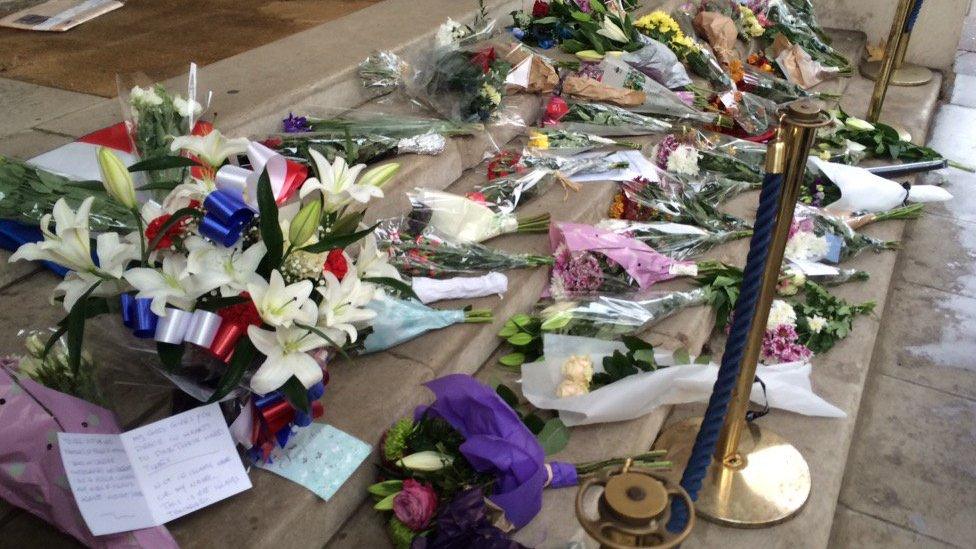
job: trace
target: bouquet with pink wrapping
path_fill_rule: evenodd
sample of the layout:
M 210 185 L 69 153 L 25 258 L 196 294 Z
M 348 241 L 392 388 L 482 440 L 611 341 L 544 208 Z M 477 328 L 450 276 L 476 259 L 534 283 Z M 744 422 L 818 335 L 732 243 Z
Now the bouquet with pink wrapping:
M 693 262 L 678 261 L 659 253 L 641 241 L 590 225 L 571 223 L 555 223 L 550 228 L 550 244 L 554 252 L 555 260 L 548 290 L 549 294 L 556 299 L 585 295 L 618 295 L 631 293 L 645 289 L 655 283 L 681 276 L 697 276 L 697 265 Z
M 120 433 L 112 412 L 88 402 L 46 387 L 6 368 L 0 367 L 0 421 L 3 443 L 0 447 L 0 498 L 37 516 L 90 547 L 105 548 L 138 548 L 165 549 L 179 547 L 164 526 L 111 535 L 94 537 L 89 531 L 79 511 L 69 486 L 58 447 L 57 432 L 104 434 Z

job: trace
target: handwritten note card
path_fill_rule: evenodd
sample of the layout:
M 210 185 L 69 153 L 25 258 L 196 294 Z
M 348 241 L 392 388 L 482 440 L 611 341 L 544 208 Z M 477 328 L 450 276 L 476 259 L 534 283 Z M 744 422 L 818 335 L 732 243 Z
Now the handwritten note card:
M 324 500 L 330 499 L 341 486 L 370 454 L 371 447 L 358 439 L 330 425 L 318 423 L 314 423 L 306 427 L 299 429 L 284 449 L 277 448 L 272 453 L 270 462 L 256 461 L 256 466 L 273 472 L 305 487 Z
M 160 525 L 250 488 L 251 484 L 246 474 L 218 405 L 214 404 L 191 410 L 119 435 L 99 435 L 58 433 L 60 451 L 70 485 L 84 520 L 94 535 L 104 535 Z

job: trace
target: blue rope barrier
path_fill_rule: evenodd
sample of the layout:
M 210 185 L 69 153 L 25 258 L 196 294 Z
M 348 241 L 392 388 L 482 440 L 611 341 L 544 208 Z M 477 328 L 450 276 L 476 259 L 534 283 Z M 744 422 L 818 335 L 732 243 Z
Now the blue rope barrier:
M 923 2 L 923 0 L 915 0 L 914 4 L 905 23 L 904 32 L 912 32 L 913 29 L 917 21 Z
M 743 275 L 743 279 L 722 361 L 704 417 L 681 481 L 681 486 L 686 490 L 693 500 L 697 500 L 698 491 L 710 465 L 738 376 L 742 359 L 761 290 L 765 266 L 779 208 L 778 204 L 784 180 L 783 174 L 766 174 L 760 194 L 753 234 Z M 680 532 L 687 524 L 689 512 L 682 499 L 675 498 L 668 527 L 671 532 Z

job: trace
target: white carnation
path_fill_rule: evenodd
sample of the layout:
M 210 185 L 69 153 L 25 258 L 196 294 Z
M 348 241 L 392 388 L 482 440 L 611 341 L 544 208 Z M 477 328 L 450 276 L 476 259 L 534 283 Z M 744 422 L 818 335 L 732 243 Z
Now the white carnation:
M 782 300 L 774 300 L 771 306 L 767 323 L 767 330 L 772 329 L 782 325 L 794 325 L 796 320 L 796 314 L 792 306 L 788 303 Z
M 815 233 L 807 231 L 796 232 L 789 240 L 786 245 L 785 254 L 788 258 L 799 261 L 816 261 L 823 258 L 828 253 L 829 245 L 826 237 L 819 237 Z
M 667 171 L 674 173 L 690 175 L 697 175 L 699 172 L 698 161 L 699 163 L 699 153 L 697 149 L 693 147 L 685 145 L 680 145 L 669 156 L 667 162 Z
M 173 99 L 173 106 L 180 115 L 184 117 L 189 117 L 198 115 L 202 110 L 202 106 L 197 102 L 193 100 L 187 100 L 178 96 Z
M 807 324 L 811 332 L 816 333 L 820 333 L 826 325 L 827 323 L 826 319 L 820 316 L 816 315 L 807 318 Z
M 157 106 L 163 104 L 163 99 L 156 93 L 155 89 L 151 87 L 147 88 L 142 88 L 138 86 L 134 86 L 130 92 L 130 101 L 133 105 L 152 106 Z
M 459 23 L 448 17 L 448 20 L 439 27 L 435 36 L 435 45 L 440 48 L 452 46 L 456 44 L 468 34 L 467 28 Z

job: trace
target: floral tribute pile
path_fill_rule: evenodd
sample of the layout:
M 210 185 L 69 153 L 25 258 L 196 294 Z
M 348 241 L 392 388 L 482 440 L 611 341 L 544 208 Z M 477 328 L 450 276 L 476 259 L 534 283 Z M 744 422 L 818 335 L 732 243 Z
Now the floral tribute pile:
M 488 19 L 484 6 L 470 25 L 447 20 L 431 45 L 404 55 L 376 51 L 357 67 L 364 88 L 387 96 L 367 109 L 288 112 L 278 133 L 252 138 L 226 136 L 208 120 L 192 86 L 185 97 L 156 84 L 124 90 L 123 147 L 101 147 L 91 154 L 101 181 L 89 181 L 0 157 L 0 244 L 14 252 L 10 261 L 39 260 L 61 277 L 51 298 L 66 314 L 56 326 L 27 338 L 27 353 L 0 362 L 0 390 L 38 389 L 46 398 L 24 405 L 17 442 L 0 453 L 0 465 L 45 453 L 35 446 L 52 424 L 73 425 L 79 413 L 105 417 L 104 432 L 118 432 L 99 384 L 99 351 L 107 350 L 174 383 L 194 406 L 219 402 L 235 439 L 258 467 L 282 463 L 324 411 L 339 359 L 368 369 L 375 354 L 456 324 L 494 324 L 492 310 L 431 304 L 504 295 L 514 275 L 520 292 L 537 283 L 507 271 L 538 269 L 547 276 L 536 304 L 493 325 L 507 350 L 498 361 L 521 385 L 521 396 L 503 384 L 492 390 L 469 376 L 454 375 L 428 382 L 435 401 L 391 425 L 380 442 L 379 480 L 368 489 L 396 547 L 519 547 L 511 532 L 529 523 L 543 506 L 543 488 L 566 486 L 619 460 L 574 465 L 546 460 L 567 445 L 571 425 L 633 419 L 665 404 L 706 399 L 717 370 L 708 353 L 652 347 L 646 335 L 655 324 L 692 307 L 711 307 L 710 346 L 722 346 L 742 281 L 740 264 L 753 224 L 729 212 L 732 201 L 753 200 L 764 179 L 766 142 L 776 134 L 782 107 L 810 96 L 829 102 L 831 123 L 819 131 L 801 192 L 763 341 L 759 367 L 772 407 L 831 418 L 844 413 L 813 394 L 809 378 L 814 364 L 852 331 L 874 303 L 853 303 L 832 293 L 835 285 L 863 283 L 869 275 L 846 265 L 899 247 L 859 232 L 871 223 L 919 217 L 926 203 L 951 199 L 939 185 L 904 185 L 885 177 L 960 166 L 929 148 L 908 143 L 890 126 L 868 123 L 839 109 L 818 83 L 852 74 L 851 63 L 832 46 L 807 0 L 694 0 L 670 12 L 642 10 L 631 0 L 535 0 L 502 24 Z M 86 543 L 95 543 L 60 481 L 61 462 L 38 457 L 35 484 L 0 474 L 0 493 Z M 484 180 L 447 189 L 398 176 L 401 158 L 436 154 L 487 144 Z M 609 202 L 586 206 L 607 215 L 587 225 L 565 214 L 591 182 L 616 182 Z M 518 93 L 542 96 L 538 119 L 527 119 Z M 136 537 L 172 543 L 165 530 L 152 529 Z M 498 147 L 495 138 L 514 134 L 518 148 Z M 645 454 L 645 466 L 664 466 L 659 454 Z M 24 495 L 36 489 L 48 494 L 42 503 Z

